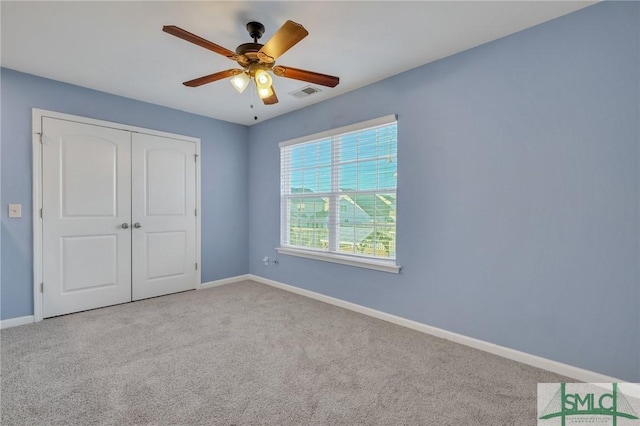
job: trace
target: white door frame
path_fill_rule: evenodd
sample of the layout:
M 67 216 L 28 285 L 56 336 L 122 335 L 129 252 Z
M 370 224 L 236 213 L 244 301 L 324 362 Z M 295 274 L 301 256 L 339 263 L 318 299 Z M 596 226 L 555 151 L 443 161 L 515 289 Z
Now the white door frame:
M 198 266 L 196 273 L 196 289 L 201 289 L 201 185 L 200 148 L 201 140 L 197 138 L 111 122 L 62 113 L 36 108 L 32 108 L 32 122 L 33 136 L 32 140 L 33 164 L 32 169 L 33 241 L 33 301 L 34 321 L 38 322 L 43 320 L 43 300 L 41 288 L 43 278 L 42 273 L 42 238 L 43 234 L 42 219 L 39 214 L 42 207 L 42 147 L 41 143 L 42 131 L 42 118 L 47 117 L 128 131 L 175 139 L 195 143 L 197 159 L 196 164 L 196 206 L 197 210 L 196 223 L 196 259 Z

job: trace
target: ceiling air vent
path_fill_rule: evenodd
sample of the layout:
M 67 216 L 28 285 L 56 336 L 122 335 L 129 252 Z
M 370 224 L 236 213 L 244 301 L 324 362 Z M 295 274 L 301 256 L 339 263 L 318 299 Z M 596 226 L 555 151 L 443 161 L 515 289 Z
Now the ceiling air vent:
M 305 98 L 316 93 L 321 92 L 321 90 L 316 88 L 309 85 L 289 93 L 296 98 Z

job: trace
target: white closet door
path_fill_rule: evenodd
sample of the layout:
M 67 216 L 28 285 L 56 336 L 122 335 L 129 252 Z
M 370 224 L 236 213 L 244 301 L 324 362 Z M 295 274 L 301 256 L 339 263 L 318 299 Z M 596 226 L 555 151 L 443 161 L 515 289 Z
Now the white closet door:
M 132 232 L 132 268 L 133 286 L 132 290 L 133 300 L 137 300 L 187 290 L 194 289 L 196 285 L 196 196 L 195 143 L 137 133 L 132 135 L 132 221 L 134 225 Z
M 131 205 L 130 132 L 51 118 L 43 118 L 42 176 L 43 194 L 43 265 L 44 290 L 43 297 L 43 318 L 131 301 L 131 231 L 122 227 L 130 224 Z

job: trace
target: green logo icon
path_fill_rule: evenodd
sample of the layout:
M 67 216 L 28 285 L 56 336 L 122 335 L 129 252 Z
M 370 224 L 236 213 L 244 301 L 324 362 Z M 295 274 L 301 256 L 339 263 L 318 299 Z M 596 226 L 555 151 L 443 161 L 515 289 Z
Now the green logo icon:
M 559 388 L 545 408 L 541 413 L 540 420 L 546 420 L 556 418 L 560 418 L 562 426 L 566 425 L 567 417 L 574 416 L 581 416 L 584 424 L 593 423 L 594 416 L 606 416 L 611 418 L 613 426 L 617 426 L 619 418 L 634 420 L 640 420 L 625 395 L 618 388 L 618 383 L 611 384 L 611 392 L 607 389 L 602 392 L 585 391 L 581 392 L 567 392 L 566 383 L 561 383 Z M 571 422 L 575 424 L 579 422 Z

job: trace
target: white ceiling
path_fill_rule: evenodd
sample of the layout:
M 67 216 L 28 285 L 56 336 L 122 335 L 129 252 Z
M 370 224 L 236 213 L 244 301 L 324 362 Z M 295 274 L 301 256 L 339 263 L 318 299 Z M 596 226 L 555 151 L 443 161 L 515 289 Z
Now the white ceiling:
M 591 1 L 447 1 L 375 2 L 291 1 L 275 2 L 221 1 L 63 2 L 51 1 L 39 2 L 2 0 L 1 4 L 1 65 L 7 68 L 227 121 L 249 125 L 254 124 L 254 111 L 259 117 L 259 122 L 344 93 L 413 68 L 521 30 L 595 3 Z M 317 86 L 323 91 L 301 100 L 288 94 L 307 85 L 303 82 L 274 76 L 274 84 L 280 103 L 265 107 L 249 89 L 240 96 L 225 79 L 193 89 L 183 86 L 181 82 L 237 66 L 235 62 L 202 48 L 162 32 L 162 25 L 175 25 L 231 50 L 251 40 L 245 28 L 247 22 L 257 20 L 266 26 L 263 44 L 288 18 L 301 24 L 310 32 L 308 36 L 278 59 L 278 64 L 339 76 L 340 84 L 334 89 Z M 255 101 L 256 110 L 249 108 Z

